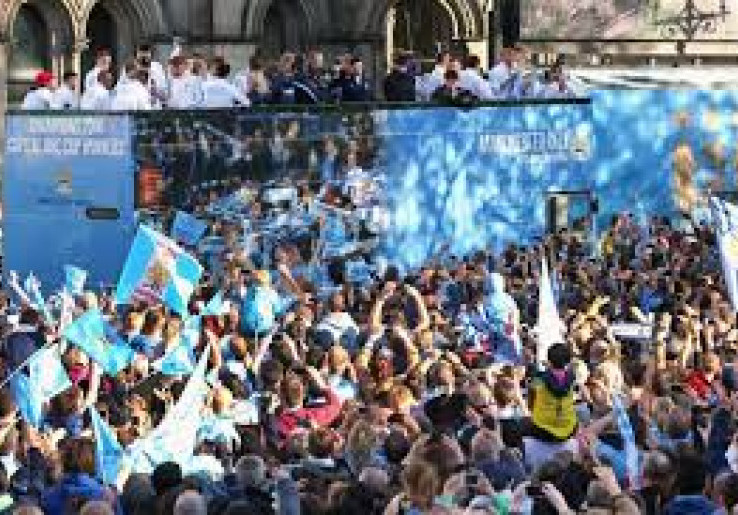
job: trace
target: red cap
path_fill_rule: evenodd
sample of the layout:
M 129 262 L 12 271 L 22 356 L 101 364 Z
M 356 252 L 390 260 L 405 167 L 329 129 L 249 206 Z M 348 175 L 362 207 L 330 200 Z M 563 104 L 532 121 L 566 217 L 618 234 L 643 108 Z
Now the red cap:
M 42 71 L 36 74 L 35 81 L 36 85 L 40 87 L 46 87 L 52 84 L 54 77 L 52 73 L 48 71 Z

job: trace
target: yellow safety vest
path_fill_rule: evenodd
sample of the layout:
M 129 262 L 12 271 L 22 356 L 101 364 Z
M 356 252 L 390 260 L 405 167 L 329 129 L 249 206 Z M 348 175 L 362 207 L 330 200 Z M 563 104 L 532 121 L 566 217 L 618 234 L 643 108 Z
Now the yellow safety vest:
M 546 431 L 559 440 L 568 439 L 574 432 L 577 425 L 577 417 L 574 404 L 574 393 L 572 387 L 562 398 L 553 394 L 542 380 L 536 380 L 533 384 L 534 396 L 532 414 L 532 419 L 535 426 Z

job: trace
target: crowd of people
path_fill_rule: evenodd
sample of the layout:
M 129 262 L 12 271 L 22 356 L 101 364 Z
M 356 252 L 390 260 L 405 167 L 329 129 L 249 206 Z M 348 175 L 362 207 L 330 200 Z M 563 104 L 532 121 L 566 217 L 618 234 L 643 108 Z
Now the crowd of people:
M 39 425 L 20 415 L 17 397 L 4 381 L 0 393 L 0 513 L 39 514 L 356 514 L 486 513 L 495 514 L 738 514 L 738 328 L 735 311 L 723 286 L 713 230 L 704 226 L 679 231 L 661 217 L 639 226 L 630 215 L 621 215 L 604 234 L 596 260 L 575 234 L 564 230 L 531 247 L 511 246 L 498 256 L 485 252 L 463 258 L 442 251 L 417 270 L 403 273 L 392 265 L 376 269 L 370 281 L 353 282 L 341 260 L 327 262 L 327 278 L 318 285 L 308 270 L 317 265 L 307 249 L 286 243 L 275 246 L 271 256 L 250 255 L 240 245 L 240 224 L 214 219 L 207 230 L 224 238 L 225 245 L 190 298 L 189 315 L 205 314 L 192 346 L 196 361 L 206 363 L 210 386 L 197 430 L 196 470 L 174 461 L 158 462 L 150 473 L 140 472 L 134 462 L 118 469 L 116 478 L 101 479 L 90 407 L 94 407 L 123 447 L 130 448 L 156 428 L 183 396 L 188 374 L 166 375 L 154 364 L 181 343 L 188 322 L 152 295 L 135 295 L 130 305 L 115 305 L 109 293 L 86 290 L 74 296 L 74 318 L 98 309 L 136 355 L 117 375 L 104 374 L 100 364 L 62 337 L 59 323 L 42 308 L 7 296 L 2 303 L 4 337 L 0 349 L 3 377 L 26 373 L 29 360 L 39 349 L 62 342 L 61 359 L 72 385 L 45 404 Z M 561 324 L 542 314 L 543 261 L 550 263 L 551 290 Z M 226 301 L 220 314 L 205 313 L 205 307 L 218 291 Z M 646 333 L 621 330 L 626 326 L 647 327 Z
M 22 108 L 28 110 L 64 110 L 129 111 L 160 109 L 205 109 L 239 108 L 262 104 L 299 105 L 370 102 L 380 98 L 392 102 L 432 101 L 447 104 L 467 104 L 472 102 L 515 98 L 567 98 L 580 94 L 566 76 L 562 60 L 542 73 L 526 65 L 527 58 L 525 48 L 508 48 L 503 50 L 499 63 L 487 73 L 483 73 L 479 57 L 473 55 L 457 56 L 447 52 L 440 53 L 432 70 L 424 74 L 421 64 L 412 54 L 404 53 L 398 56 L 388 76 L 379 84 L 367 72 L 361 57 L 345 53 L 330 67 L 319 50 L 303 55 L 287 52 L 275 64 L 268 64 L 258 57 L 251 58 L 246 67 L 236 71 L 222 56 L 208 59 L 199 54 L 185 54 L 178 48 L 165 64 L 155 61 L 151 46 L 141 44 L 132 58 L 124 63 L 119 73 L 115 70 L 110 49 L 98 48 L 94 67 L 82 78 L 73 72 L 65 73 L 59 85 L 51 73 L 44 71 L 37 74 L 34 86 L 23 99 Z

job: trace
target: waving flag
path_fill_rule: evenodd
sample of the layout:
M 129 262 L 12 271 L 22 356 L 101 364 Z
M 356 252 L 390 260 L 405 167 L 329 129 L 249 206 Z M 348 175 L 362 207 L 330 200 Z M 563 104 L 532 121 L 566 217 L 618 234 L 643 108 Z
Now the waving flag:
M 182 315 L 186 315 L 189 300 L 203 273 L 203 268 L 196 260 L 178 246 L 172 240 L 148 227 L 140 226 L 131 248 L 115 292 L 115 299 L 118 304 L 127 304 L 135 293 L 143 294 L 150 298 L 161 300 L 174 311 Z
M 103 318 L 99 310 L 90 310 L 66 327 L 63 334 L 65 338 L 75 344 L 91 358 L 102 366 L 107 374 L 116 375 L 131 362 L 134 356 L 134 352 L 107 323 Z
M 14 399 L 22 418 L 34 427 L 40 427 L 43 419 L 43 399 L 39 390 L 29 377 L 19 371 L 11 380 L 10 385 Z
M 94 433 L 95 441 L 95 459 L 96 477 L 105 484 L 110 485 L 115 485 L 120 469 L 123 456 L 123 450 L 114 433 L 107 423 L 103 420 L 97 410 L 92 406 L 89 407 L 92 428 Z
M 65 275 L 65 286 L 68 292 L 72 295 L 82 295 L 84 287 L 88 275 L 86 271 L 71 265 L 65 265 L 64 269 Z
M 223 293 L 222 291 L 218 291 L 208 303 L 205 307 L 202 314 L 204 316 L 221 316 L 227 314 L 228 308 L 227 304 L 224 300 Z
M 69 388 L 72 384 L 61 361 L 58 345 L 54 345 L 49 347 L 45 347 L 38 350 L 31 359 L 29 363 L 29 378 L 42 402 L 46 402 Z
M 555 301 L 546 258 L 544 257 L 542 261 L 541 273 L 539 278 L 538 319 L 536 327 L 536 331 L 538 336 L 537 357 L 538 364 L 546 360 L 548 349 L 555 344 L 564 342 L 564 327 L 559 317 L 557 307 Z
M 206 378 L 206 370 L 210 352 L 209 344 L 201 357 L 181 396 L 159 425 L 144 439 L 134 443 L 131 450 L 136 472 L 148 470 L 165 461 L 173 461 L 181 464 L 185 463 L 193 456 L 196 443 L 197 430 L 200 424 L 201 415 L 208 389 Z
M 715 197 L 711 197 L 710 202 L 716 233 L 724 280 L 734 311 L 738 311 L 738 207 Z
M 619 394 L 613 394 L 612 399 L 613 412 L 616 418 L 618 428 L 623 440 L 626 457 L 626 469 L 628 480 L 628 485 L 631 490 L 634 491 L 640 488 L 640 480 L 639 457 L 632 426 L 626 410 Z
M 171 376 L 190 375 L 194 370 L 194 355 L 189 341 L 183 337 L 180 342 L 172 349 L 166 353 L 163 357 L 152 364 L 153 368 L 165 375 Z
M 207 224 L 189 213 L 177 211 L 173 224 L 171 234 L 173 239 L 190 246 L 195 246 L 202 239 L 208 228 Z
M 201 316 L 193 316 L 188 318 L 184 322 L 182 332 L 182 340 L 187 342 L 187 343 L 191 349 L 195 349 L 199 343 L 201 327 Z
M 40 313 L 46 322 L 50 324 L 53 323 L 53 319 L 40 290 L 40 284 L 35 276 L 31 272 L 24 282 L 24 287 L 33 305 L 34 309 Z

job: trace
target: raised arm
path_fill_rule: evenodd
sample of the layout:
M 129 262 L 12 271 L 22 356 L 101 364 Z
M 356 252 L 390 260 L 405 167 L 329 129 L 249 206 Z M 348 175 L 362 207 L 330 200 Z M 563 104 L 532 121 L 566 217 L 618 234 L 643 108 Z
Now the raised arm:
M 274 334 L 274 330 L 266 336 L 260 339 L 259 346 L 256 353 L 254 357 L 253 368 L 253 372 L 258 375 L 260 367 L 268 351 L 272 341 Z
M 430 319 L 426 304 L 420 292 L 414 287 L 409 285 L 405 285 L 405 290 L 413 299 L 418 309 L 419 317 L 419 321 L 417 326 L 412 330 L 416 333 L 422 332 L 430 326 Z
M 294 296 L 302 300 L 304 293 L 299 285 L 292 276 L 291 272 L 288 266 L 284 263 L 280 263 L 277 267 L 277 270 L 281 278 L 287 287 Z
M 370 334 L 375 335 L 381 333 L 383 326 L 382 317 L 385 301 L 391 296 L 394 291 L 394 285 L 387 284 L 383 290 L 381 290 L 372 308 L 370 315 Z

